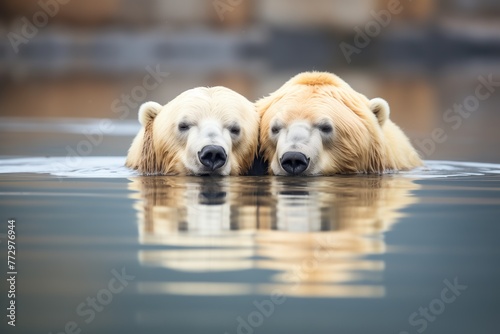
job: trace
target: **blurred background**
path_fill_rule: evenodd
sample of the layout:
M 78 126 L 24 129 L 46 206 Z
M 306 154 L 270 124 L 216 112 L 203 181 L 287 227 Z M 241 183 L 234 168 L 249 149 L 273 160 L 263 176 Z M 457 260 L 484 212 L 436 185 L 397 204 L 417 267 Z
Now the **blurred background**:
M 499 162 L 500 86 L 483 87 L 490 95 L 464 116 L 448 110 L 474 96 L 481 77 L 500 83 L 500 2 L 493 0 L 230 0 L 23 0 L 1 0 L 0 8 L 0 156 L 64 156 L 86 139 L 93 145 L 80 155 L 105 155 L 124 156 L 138 127 L 136 119 L 138 104 L 150 100 L 165 103 L 186 89 L 198 86 L 225 85 L 254 100 L 270 93 L 290 77 L 303 70 L 322 70 L 334 72 L 370 98 L 378 96 L 385 98 L 391 104 L 393 120 L 402 127 L 426 160 L 438 159 Z M 112 129 L 101 129 L 99 119 L 113 119 Z M 442 129 L 438 141 L 434 136 L 436 129 Z

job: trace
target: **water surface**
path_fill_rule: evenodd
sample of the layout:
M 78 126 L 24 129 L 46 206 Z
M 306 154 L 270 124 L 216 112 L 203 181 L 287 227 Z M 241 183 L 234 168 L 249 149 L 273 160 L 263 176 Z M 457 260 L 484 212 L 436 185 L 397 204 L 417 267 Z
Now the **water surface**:
M 123 167 L 124 157 L 90 157 L 74 162 L 62 158 L 20 158 L 0 160 L 0 208 L 4 222 L 0 231 L 5 234 L 8 217 L 17 220 L 18 265 L 17 286 L 18 315 L 16 333 L 60 333 L 72 321 L 85 333 L 382 333 L 490 333 L 498 329 L 500 261 L 499 233 L 500 201 L 500 165 L 428 161 L 425 167 L 409 172 L 379 176 L 364 175 L 302 178 L 270 177 L 142 177 Z M 126 275 L 123 289 L 111 293 L 110 281 L 120 272 Z M 448 291 L 444 299 L 455 297 L 451 303 L 443 302 L 442 292 L 449 284 L 461 286 L 456 295 Z M 428 318 L 422 313 L 421 309 L 429 309 Z M 2 245 L 2 262 L 7 259 Z

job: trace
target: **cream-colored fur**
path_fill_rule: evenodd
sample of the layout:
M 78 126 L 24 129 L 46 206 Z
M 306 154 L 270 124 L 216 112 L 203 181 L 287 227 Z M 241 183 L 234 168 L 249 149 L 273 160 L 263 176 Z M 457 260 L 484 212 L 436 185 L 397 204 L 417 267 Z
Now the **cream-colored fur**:
M 259 118 L 252 103 L 239 94 L 225 87 L 214 87 L 210 88 L 200 87 L 186 91 L 164 106 L 154 102 L 146 102 L 139 108 L 139 120 L 142 126 L 134 140 L 129 150 L 125 166 L 135 169 L 144 174 L 153 175 L 203 175 L 207 174 L 226 175 L 239 175 L 245 173 L 250 167 L 257 152 Z M 207 170 L 200 161 L 199 153 L 204 146 L 215 145 L 222 147 L 227 155 L 227 161 L 221 168 L 214 171 Z
M 329 175 L 339 173 L 382 173 L 386 171 L 408 170 L 422 165 L 420 158 L 401 129 L 390 120 L 390 111 L 388 103 L 380 97 L 370 100 L 363 95 L 355 91 L 344 81 L 334 74 L 323 72 L 305 72 L 294 77 L 269 96 L 255 102 L 261 118 L 260 137 L 260 150 L 270 167 L 270 172 L 276 175 L 287 175 L 280 161 L 285 152 L 300 152 L 309 159 L 308 168 L 300 175 Z

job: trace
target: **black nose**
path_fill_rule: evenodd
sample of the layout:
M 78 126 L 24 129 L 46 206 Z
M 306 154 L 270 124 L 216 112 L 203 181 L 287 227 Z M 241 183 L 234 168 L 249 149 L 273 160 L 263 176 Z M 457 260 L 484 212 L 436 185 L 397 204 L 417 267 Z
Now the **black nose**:
M 286 152 L 282 157 L 280 162 L 283 169 L 289 174 L 296 175 L 300 174 L 306 170 L 309 164 L 310 159 L 307 158 L 304 154 L 297 152 Z
M 198 153 L 199 161 L 205 166 L 209 168 L 213 171 L 223 166 L 226 162 L 227 156 L 224 150 L 221 146 L 207 145 Z

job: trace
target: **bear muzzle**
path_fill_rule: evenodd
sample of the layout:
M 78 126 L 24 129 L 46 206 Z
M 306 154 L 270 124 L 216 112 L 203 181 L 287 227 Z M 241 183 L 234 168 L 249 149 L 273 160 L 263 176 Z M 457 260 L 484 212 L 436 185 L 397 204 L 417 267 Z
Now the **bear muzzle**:
M 198 157 L 201 164 L 206 167 L 211 171 L 214 171 L 222 167 L 226 164 L 227 159 L 227 155 L 223 147 L 215 145 L 208 145 L 204 147 L 200 150 L 202 151 L 198 152 Z
M 303 153 L 297 152 L 287 152 L 283 154 L 280 160 L 280 164 L 284 171 L 291 175 L 300 175 L 309 167 L 310 159 L 306 157 Z

